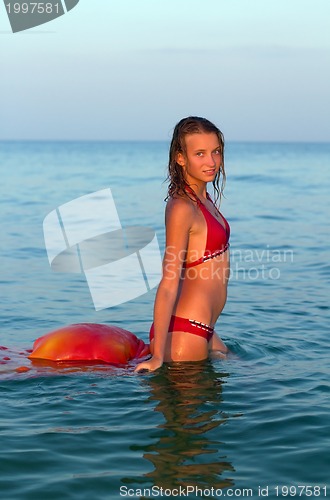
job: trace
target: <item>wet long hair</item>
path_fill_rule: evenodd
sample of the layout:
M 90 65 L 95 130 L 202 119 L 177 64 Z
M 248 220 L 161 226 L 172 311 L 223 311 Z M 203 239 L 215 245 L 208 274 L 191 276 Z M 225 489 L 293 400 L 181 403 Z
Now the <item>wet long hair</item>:
M 193 116 L 190 116 L 179 121 L 174 129 L 172 140 L 170 145 L 169 156 L 168 173 L 167 180 L 169 184 L 166 200 L 176 195 L 181 196 L 186 194 L 185 187 L 188 183 L 185 177 L 183 168 L 176 161 L 179 152 L 187 159 L 186 145 L 185 140 L 186 135 L 200 133 L 214 133 L 218 136 L 221 157 L 220 168 L 213 181 L 214 194 L 215 202 L 220 201 L 223 194 L 226 178 L 224 163 L 224 138 L 222 132 L 211 122 L 205 118 Z

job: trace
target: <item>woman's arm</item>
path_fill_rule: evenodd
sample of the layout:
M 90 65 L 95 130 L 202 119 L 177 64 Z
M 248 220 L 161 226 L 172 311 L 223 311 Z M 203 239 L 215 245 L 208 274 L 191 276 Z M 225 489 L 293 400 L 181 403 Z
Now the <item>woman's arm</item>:
M 166 245 L 163 263 L 163 275 L 157 291 L 154 307 L 154 338 L 153 355 L 150 360 L 141 363 L 136 367 L 135 371 L 139 371 L 144 370 L 153 371 L 160 367 L 163 363 L 170 320 L 173 313 L 174 307 L 177 297 L 183 262 L 184 262 L 188 245 L 189 236 L 193 220 L 194 213 L 194 209 L 190 202 L 180 199 L 171 199 L 168 203 L 166 209 Z

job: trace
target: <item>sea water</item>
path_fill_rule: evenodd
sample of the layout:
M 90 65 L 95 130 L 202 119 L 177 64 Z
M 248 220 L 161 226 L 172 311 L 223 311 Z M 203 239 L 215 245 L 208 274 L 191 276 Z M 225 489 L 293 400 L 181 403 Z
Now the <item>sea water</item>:
M 330 496 L 329 339 L 329 238 L 330 144 L 230 143 L 226 146 L 227 183 L 221 209 L 231 225 L 231 275 L 227 305 L 215 328 L 235 354 L 229 360 L 211 360 L 199 363 L 165 365 L 154 374 L 134 375 L 132 367 L 87 366 L 73 369 L 46 366 L 37 371 L 17 373 L 1 365 L 0 378 L 1 401 L 0 412 L 0 490 L 2 499 L 104 499 L 173 497 L 204 498 L 227 496 L 262 498 Z M 155 230 L 162 251 L 164 247 L 164 208 L 166 167 L 168 143 L 162 142 L 1 142 L 0 147 L 1 183 L 1 288 L 0 345 L 28 349 L 35 339 L 48 331 L 70 323 L 89 322 L 115 324 L 132 331 L 147 342 L 156 289 L 118 306 L 95 311 L 84 274 L 53 273 L 49 265 L 43 235 L 43 221 L 47 214 L 64 203 L 105 188 L 111 189 L 122 225 L 142 225 Z

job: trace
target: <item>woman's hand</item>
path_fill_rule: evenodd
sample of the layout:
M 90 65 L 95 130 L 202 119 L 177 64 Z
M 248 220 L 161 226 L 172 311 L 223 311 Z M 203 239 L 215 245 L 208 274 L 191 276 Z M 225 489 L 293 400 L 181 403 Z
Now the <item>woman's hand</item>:
M 136 372 L 147 371 L 151 372 L 156 370 L 162 366 L 163 362 L 160 358 L 153 356 L 152 358 L 147 361 L 138 364 L 135 369 L 134 371 Z

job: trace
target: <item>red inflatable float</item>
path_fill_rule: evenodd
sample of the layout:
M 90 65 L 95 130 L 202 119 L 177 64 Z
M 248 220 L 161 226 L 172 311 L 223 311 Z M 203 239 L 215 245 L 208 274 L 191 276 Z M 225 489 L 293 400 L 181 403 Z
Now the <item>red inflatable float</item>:
M 51 332 L 37 339 L 34 343 L 32 352 L 28 356 L 30 360 L 39 359 L 59 362 L 64 361 L 80 362 L 84 361 L 91 362 L 100 362 L 117 365 L 124 365 L 131 360 L 140 358 L 149 354 L 149 346 L 131 332 L 115 326 L 109 326 L 102 324 L 83 323 L 66 326 Z
M 42 361 L 43 366 L 47 365 L 47 361 L 58 363 L 63 365 L 74 364 L 82 365 L 87 363 L 106 364 L 117 366 L 124 366 L 133 360 L 142 358 L 150 354 L 149 346 L 131 332 L 116 326 L 110 325 L 87 323 L 80 323 L 67 326 L 53 331 L 39 338 L 34 342 L 33 349 L 23 350 L 10 349 L 0 345 L 0 376 L 6 376 L 13 372 L 22 373 L 31 370 L 34 365 L 38 366 L 38 360 Z

